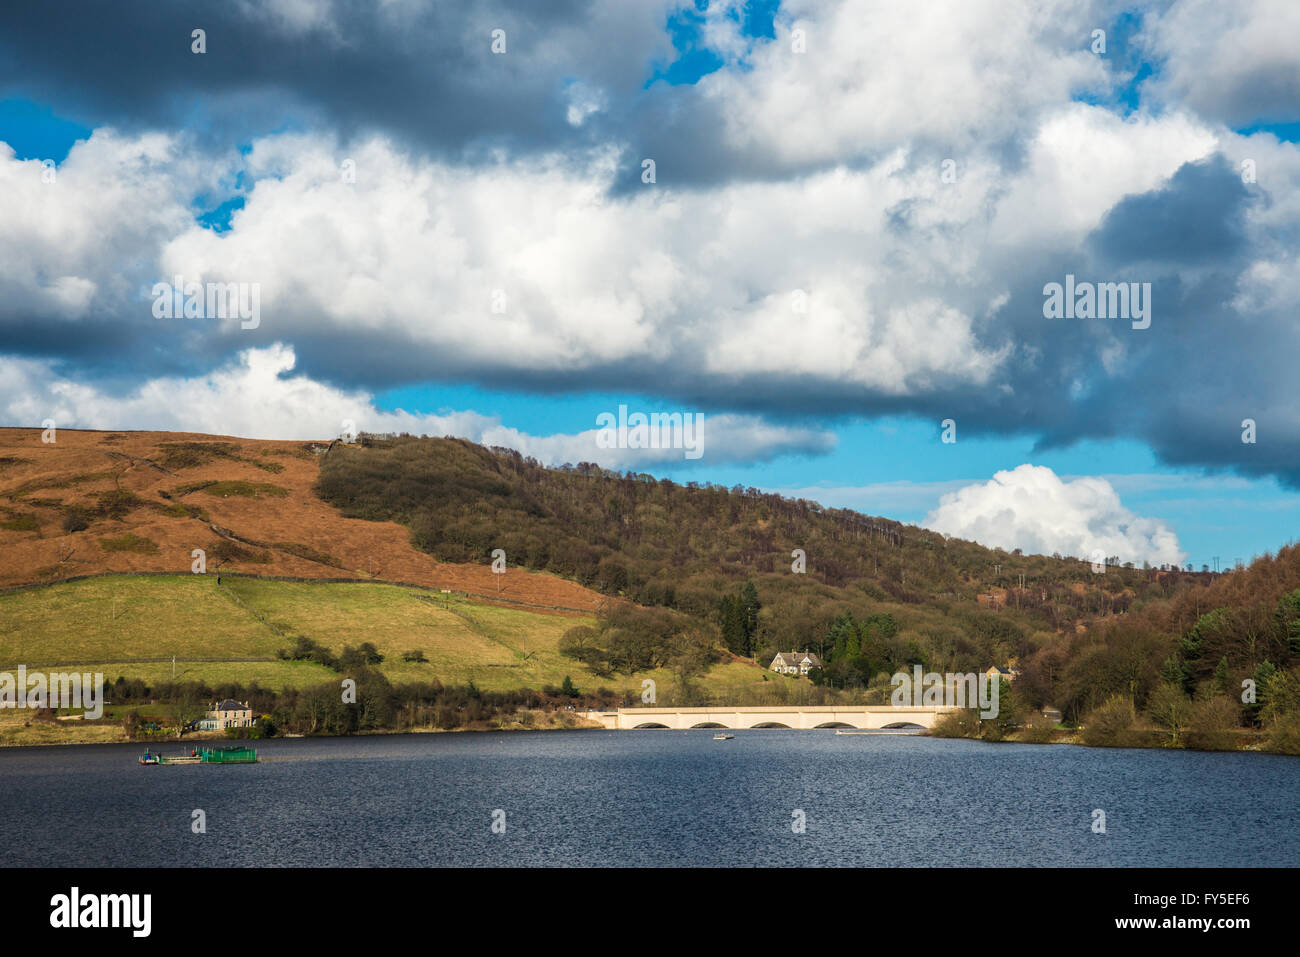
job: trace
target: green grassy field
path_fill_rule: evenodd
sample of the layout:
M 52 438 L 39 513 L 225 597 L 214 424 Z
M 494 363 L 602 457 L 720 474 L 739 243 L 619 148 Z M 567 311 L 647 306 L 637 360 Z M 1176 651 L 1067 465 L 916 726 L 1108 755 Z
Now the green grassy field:
M 167 656 L 236 658 L 241 657 L 272 657 L 286 642 L 218 589 L 215 576 L 107 576 L 0 595 L 0 668 L 10 668 L 19 663 L 31 665 Z
M 556 650 L 564 631 L 578 624 L 594 624 L 591 618 L 554 615 L 477 603 L 458 597 L 390 585 L 362 583 L 301 583 L 226 576 L 218 587 L 215 575 L 158 575 L 154 576 L 107 576 L 0 595 L 0 669 L 81 663 L 80 670 L 102 672 L 110 682 L 120 675 L 154 684 L 172 678 L 173 663 L 119 660 L 177 657 L 176 678 L 247 684 L 254 680 L 269 688 L 301 687 L 338 678 L 333 671 L 311 662 L 230 660 L 199 662 L 191 658 L 273 658 L 297 635 L 308 636 L 338 654 L 344 646 L 372 642 L 386 658 L 380 668 L 391 681 L 438 679 L 446 685 L 473 682 L 486 691 L 561 684 L 568 674 L 582 692 L 604 687 L 639 697 L 644 677 L 654 679 L 662 695 L 670 695 L 677 682 L 667 671 L 602 678 Z M 787 689 L 793 703 L 808 684 L 734 661 L 713 666 L 696 684 L 715 698 L 741 703 L 754 694 Z M 404 652 L 422 651 L 428 662 L 404 662 Z

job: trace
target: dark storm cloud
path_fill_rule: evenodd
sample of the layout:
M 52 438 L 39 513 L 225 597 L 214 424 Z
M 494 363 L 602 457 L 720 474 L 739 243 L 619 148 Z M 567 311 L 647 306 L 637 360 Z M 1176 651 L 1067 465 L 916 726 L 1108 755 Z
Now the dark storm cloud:
M 1106 216 L 1093 238 L 1094 247 L 1102 258 L 1115 263 L 1156 261 L 1192 266 L 1213 262 L 1225 264 L 1245 249 L 1243 214 L 1248 193 L 1239 174 L 1218 154 L 1208 161 L 1183 165 L 1163 189 L 1122 199 Z
M 655 67 L 679 58 L 666 27 L 676 0 L 612 3 L 601 0 L 479 0 L 469 5 L 399 2 L 379 8 L 363 0 L 321 2 L 323 21 L 292 25 L 276 15 L 276 4 L 179 2 L 146 5 L 105 0 L 54 0 L 38 5 L 0 4 L 0 95 L 32 99 L 88 126 L 112 125 L 124 130 L 183 129 L 220 149 L 282 129 L 330 128 L 343 140 L 380 131 L 426 155 L 477 164 L 501 147 L 516 155 L 614 142 L 627 149 L 612 191 L 616 195 L 641 187 L 641 159 L 654 158 L 660 182 L 697 189 L 740 179 L 771 180 L 838 166 L 862 167 L 898 144 L 880 144 L 852 157 L 792 158 L 727 142 L 727 106 L 692 84 L 647 83 Z M 568 121 L 569 87 L 576 81 L 598 92 L 603 106 L 577 128 Z M 507 54 L 493 55 L 491 31 L 506 30 Z M 191 52 L 191 32 L 198 27 L 206 31 L 206 53 Z
M 25 96 L 97 126 L 107 122 L 125 128 L 214 126 L 248 135 L 294 120 L 324 118 L 343 135 L 378 129 L 438 154 L 498 143 L 524 149 L 574 143 L 575 133 L 565 120 L 564 83 L 578 76 L 618 92 L 638 89 L 645 80 L 648 61 L 671 52 L 663 32 L 664 8 L 660 3 L 606 4 L 596 0 L 486 0 L 471 5 L 395 3 L 376 13 L 374 3 L 339 1 L 327 6 L 329 20 L 295 26 L 277 17 L 275 5 L 187 2 L 143 4 L 93 0 L 54 0 L 42 4 L 0 4 L 0 91 Z M 491 53 L 491 30 L 506 30 L 506 55 Z M 207 53 L 191 53 L 191 31 L 205 29 Z
M 1115 207 L 1085 244 L 1090 256 L 1056 252 L 1025 262 L 1009 303 L 1000 313 L 1021 345 L 1006 378 L 1015 396 L 975 403 L 967 413 L 966 434 L 1036 431 L 1041 448 L 1065 446 L 1082 439 L 1137 438 L 1147 443 L 1168 464 L 1233 470 L 1253 476 L 1275 475 L 1288 486 L 1300 488 L 1300 429 L 1293 411 L 1300 402 L 1300 380 L 1293 373 L 1294 357 L 1300 353 L 1300 329 L 1286 310 L 1246 313 L 1239 305 L 1246 270 L 1259 251 L 1250 249 L 1243 234 L 1246 212 L 1261 198 L 1248 192 L 1227 162 L 1219 157 L 1182 167 L 1166 188 L 1127 198 Z M 1151 282 L 1151 327 L 1142 331 L 1116 320 L 1045 320 L 1041 315 L 1043 282 L 1060 282 L 1068 271 L 1082 281 Z M 1242 442 L 1244 419 L 1256 421 L 1257 442 Z M 1123 349 L 1119 356 L 1109 351 L 1117 343 Z

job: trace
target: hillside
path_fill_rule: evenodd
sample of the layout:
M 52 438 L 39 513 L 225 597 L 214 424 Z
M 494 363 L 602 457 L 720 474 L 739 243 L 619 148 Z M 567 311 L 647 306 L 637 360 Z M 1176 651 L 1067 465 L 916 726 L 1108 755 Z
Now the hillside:
M 43 443 L 40 429 L 0 429 L 0 587 L 108 572 L 190 572 L 194 548 L 206 551 L 208 571 L 235 570 L 265 576 L 388 580 L 500 597 L 504 600 L 592 612 L 601 596 L 556 576 L 525 573 L 498 578 L 485 565 L 440 563 L 412 546 L 409 533 L 397 523 L 349 520 L 321 501 L 312 490 L 326 443 L 273 442 L 186 433 L 57 431 L 54 444 Z
M 506 449 L 487 449 L 462 440 L 364 437 L 358 446 L 335 446 L 322 460 L 318 492 L 346 516 L 404 523 L 417 547 L 444 561 L 485 561 L 493 549 L 503 548 L 511 565 L 550 571 L 612 596 L 622 596 L 644 606 L 662 606 L 716 626 L 730 651 L 762 661 L 779 649 L 812 648 L 826 657 L 834 650 L 836 623 L 849 615 L 856 625 L 876 616 L 857 674 L 832 675 L 840 684 L 865 684 L 878 674 L 921 661 L 940 670 L 977 670 L 1030 656 L 1057 639 L 1119 614 L 1140 603 L 1200 588 L 1214 576 L 1111 566 L 1102 575 L 1080 560 L 1013 554 L 884 519 L 747 489 L 676 484 L 647 475 L 611 472 L 589 464 L 549 469 Z M 755 584 L 759 606 L 751 623 L 741 622 L 733 605 L 745 581 Z M 795 548 L 806 554 L 804 574 L 791 570 Z M 859 653 L 865 636 L 855 635 Z
M 581 464 L 548 469 L 515 453 L 452 439 L 363 436 L 359 444 L 266 442 L 190 434 L 67 432 L 47 446 L 36 430 L 0 430 L 0 586 L 0 665 L 80 662 L 166 688 L 175 655 L 205 688 L 258 686 L 289 691 L 330 681 L 334 671 L 316 662 L 281 658 L 293 641 L 308 641 L 334 657 L 366 641 L 378 650 L 377 681 L 509 690 L 553 687 L 569 675 L 580 690 L 634 699 L 644 678 L 654 678 L 665 703 L 759 703 L 798 699 L 883 701 L 893 672 L 919 664 L 934 671 L 981 672 L 993 664 L 1017 666 L 1016 706 L 1056 706 L 1077 721 L 1120 695 L 1139 712 L 1168 696 L 1223 701 L 1232 722 L 1251 724 L 1287 713 L 1300 654 L 1300 555 L 1291 547 L 1222 576 L 1112 565 L 1098 571 L 1078 559 L 1008 553 L 883 519 L 746 489 L 678 483 Z M 828 665 L 809 682 L 772 676 L 764 667 L 776 649 L 816 650 Z M 1249 678 L 1272 703 L 1232 704 L 1232 691 Z M 207 552 L 208 575 L 189 575 L 194 548 Z M 507 573 L 492 574 L 492 554 L 504 550 Z M 802 571 L 791 567 L 796 548 L 805 556 Z
M 668 673 L 651 670 L 606 681 L 559 653 L 558 646 L 566 629 L 592 620 L 474 601 L 453 595 L 385 584 L 294 582 L 227 576 L 218 586 L 215 576 L 173 575 L 104 576 L 0 593 L 0 671 L 11 671 L 20 663 L 29 667 L 70 666 L 157 685 L 173 681 L 173 655 L 176 682 L 203 682 L 212 687 L 254 684 L 277 692 L 337 679 L 334 671 L 317 662 L 281 660 L 279 654 L 304 635 L 338 655 L 347 646 L 370 642 L 384 658 L 376 669 L 393 683 L 438 681 L 450 685 L 474 685 L 486 691 L 560 686 L 566 675 L 585 693 L 604 685 L 623 696 L 639 693 L 643 677 L 667 683 Z M 742 692 L 742 686 L 764 680 L 752 669 L 727 660 L 712 667 L 702 680 L 718 693 Z M 404 661 L 409 652 L 419 652 L 425 661 Z
M 1300 546 L 1287 545 L 1239 570 L 1214 577 L 1207 586 L 1148 601 L 1121 618 L 1111 619 L 1047 646 L 1025 661 L 1022 693 L 1034 699 L 1049 698 L 1076 714 L 1083 715 L 1116 694 L 1131 695 L 1139 709 L 1166 683 L 1201 700 L 1223 695 L 1239 706 L 1244 680 L 1256 682 L 1257 704 L 1240 709 L 1246 719 L 1293 714 L 1300 719 Z

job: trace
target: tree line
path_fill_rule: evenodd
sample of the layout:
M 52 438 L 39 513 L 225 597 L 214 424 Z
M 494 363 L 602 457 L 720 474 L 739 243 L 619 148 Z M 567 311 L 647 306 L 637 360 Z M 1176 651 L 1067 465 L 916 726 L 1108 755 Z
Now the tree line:
M 259 717 L 256 728 L 235 733 L 260 737 L 282 734 L 343 735 L 367 731 L 391 731 L 485 727 L 488 723 L 516 717 L 522 710 L 547 711 L 568 706 L 584 709 L 610 707 L 620 702 L 621 696 L 608 689 L 594 689 L 582 694 L 570 679 L 561 687 L 499 691 L 483 691 L 471 683 L 449 687 L 436 680 L 393 684 L 377 669 L 362 667 L 348 673 L 356 683 L 354 702 L 345 700 L 340 681 L 329 681 L 298 689 L 271 690 L 259 684 L 187 682 L 164 681 L 152 686 L 141 680 L 120 677 L 108 689 L 113 702 L 127 705 L 164 704 L 170 730 L 182 729 L 201 717 L 213 701 L 231 699 L 247 703 Z M 136 708 L 128 711 L 123 723 L 129 734 L 142 735 L 149 720 Z

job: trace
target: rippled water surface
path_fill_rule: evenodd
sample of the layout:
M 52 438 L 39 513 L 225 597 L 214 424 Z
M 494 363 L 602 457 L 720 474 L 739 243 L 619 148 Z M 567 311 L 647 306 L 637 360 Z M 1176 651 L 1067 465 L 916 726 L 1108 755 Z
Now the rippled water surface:
M 1280 756 L 989 744 L 894 735 L 838 735 L 825 731 L 754 730 L 717 742 L 709 731 L 463 733 L 257 742 L 264 762 L 256 765 L 140 767 L 138 745 L 0 749 L 0 864 L 150 866 L 372 865 L 899 866 L 919 865 L 1212 866 L 1300 865 L 1300 759 Z M 190 831 L 195 808 L 206 812 L 206 834 Z M 1106 834 L 1092 833 L 1093 809 L 1105 811 Z M 504 810 L 505 833 L 492 833 L 493 811 Z M 803 811 L 807 831 L 794 834 L 795 811 Z

